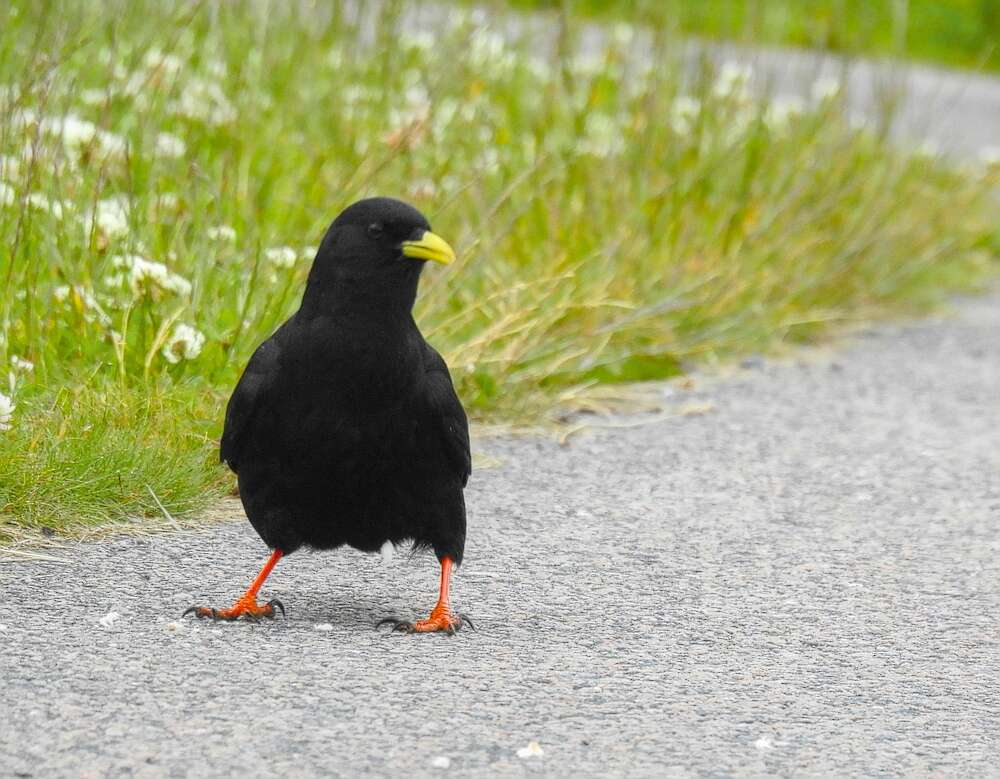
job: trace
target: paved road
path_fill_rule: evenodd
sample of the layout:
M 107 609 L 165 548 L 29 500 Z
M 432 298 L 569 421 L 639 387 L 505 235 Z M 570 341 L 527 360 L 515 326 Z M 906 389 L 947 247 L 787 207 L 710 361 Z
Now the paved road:
M 857 335 L 841 350 L 805 353 L 785 362 L 756 362 L 726 378 L 697 377 L 693 389 L 664 388 L 665 410 L 711 404 L 708 413 L 615 420 L 631 426 L 581 432 L 564 445 L 541 438 L 483 440 L 475 448 L 488 463 L 470 482 L 471 533 L 466 566 L 457 575 L 458 602 L 480 628 L 454 637 L 384 635 L 371 627 L 383 615 L 415 616 L 431 605 L 436 573 L 432 560 L 399 555 L 390 566 L 356 552 L 301 553 L 283 560 L 264 591 L 288 605 L 288 618 L 265 624 L 171 624 L 190 602 L 224 603 L 244 584 L 265 553 L 248 524 L 236 520 L 203 531 L 85 545 L 65 551 L 75 562 L 0 564 L 0 776 L 454 774 L 553 775 L 972 774 L 995 773 L 1000 757 L 1000 297 L 962 303 L 956 316 Z M 517 756 L 536 740 L 542 756 Z M 107 627 L 98 621 L 113 610 L 122 616 Z

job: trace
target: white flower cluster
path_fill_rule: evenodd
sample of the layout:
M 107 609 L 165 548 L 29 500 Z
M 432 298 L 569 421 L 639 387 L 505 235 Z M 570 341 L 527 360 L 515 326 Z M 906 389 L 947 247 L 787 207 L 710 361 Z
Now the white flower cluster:
M 10 397 L 0 391 L 0 431 L 8 430 L 11 428 L 11 424 L 16 406 Z
M 177 274 L 170 271 L 165 264 L 147 259 L 137 254 L 125 254 L 112 258 L 112 266 L 123 273 L 109 277 L 108 281 L 113 285 L 127 282 L 134 296 L 138 298 L 148 294 L 156 300 L 163 291 L 183 297 L 190 295 L 193 287 L 188 280 Z
M 292 248 L 285 245 L 280 247 L 269 248 L 264 251 L 265 258 L 273 265 L 278 268 L 289 268 L 293 266 L 298 258 L 298 252 Z
M 90 148 L 95 148 L 107 155 L 123 155 L 128 147 L 127 141 L 119 135 L 102 129 L 93 123 L 72 114 L 59 118 L 45 117 L 38 120 L 39 129 L 44 133 L 60 139 L 67 150 L 77 152 Z
M 161 350 L 163 357 L 172 364 L 176 364 L 183 360 L 193 360 L 199 356 L 205 343 L 205 335 L 190 325 L 179 322 L 173 329 L 169 338 Z
M 129 231 L 129 209 L 127 201 L 124 197 L 117 196 L 110 198 L 99 200 L 83 221 L 88 234 L 100 229 L 105 236 L 110 238 L 127 235 Z

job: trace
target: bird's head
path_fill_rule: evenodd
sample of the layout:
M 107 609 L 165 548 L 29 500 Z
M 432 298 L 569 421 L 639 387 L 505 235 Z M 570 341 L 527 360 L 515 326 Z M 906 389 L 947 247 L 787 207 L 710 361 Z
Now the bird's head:
M 444 240 L 431 231 L 428 221 L 417 209 L 401 201 L 390 198 L 378 197 L 359 201 L 346 208 L 330 225 L 318 251 L 309 279 L 309 287 L 326 297 L 366 299 L 388 301 L 400 298 L 412 305 L 421 271 L 427 260 L 449 265 L 455 258 L 454 251 Z

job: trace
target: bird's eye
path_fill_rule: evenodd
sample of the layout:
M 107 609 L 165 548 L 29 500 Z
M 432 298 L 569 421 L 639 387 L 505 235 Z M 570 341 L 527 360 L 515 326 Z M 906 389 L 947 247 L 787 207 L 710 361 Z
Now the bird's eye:
M 381 237 L 383 233 L 383 228 L 381 224 L 377 223 L 373 223 L 368 226 L 367 231 L 368 235 L 372 238 L 377 239 Z

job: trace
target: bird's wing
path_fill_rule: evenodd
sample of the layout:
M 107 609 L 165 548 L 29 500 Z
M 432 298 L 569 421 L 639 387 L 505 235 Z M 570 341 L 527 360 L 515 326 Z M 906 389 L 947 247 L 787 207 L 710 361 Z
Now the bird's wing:
M 259 410 L 263 398 L 267 396 L 274 385 L 280 369 L 281 348 L 276 334 L 262 343 L 253 354 L 228 403 L 220 449 L 220 460 L 228 465 L 233 471 L 237 473 L 247 431 L 255 414 Z
M 432 414 L 440 432 L 448 460 L 461 476 L 463 486 L 466 486 L 471 470 L 471 455 L 468 423 L 465 411 L 456 393 L 445 361 L 430 345 L 424 342 L 424 363 L 427 374 L 428 398 Z

